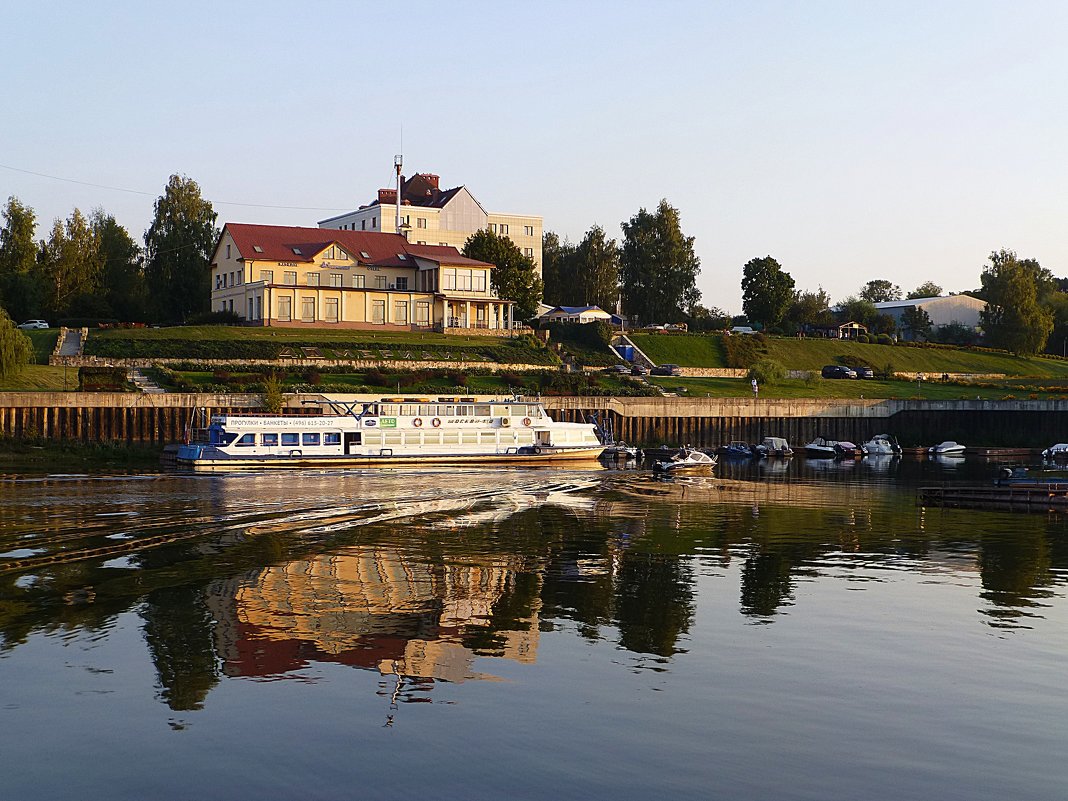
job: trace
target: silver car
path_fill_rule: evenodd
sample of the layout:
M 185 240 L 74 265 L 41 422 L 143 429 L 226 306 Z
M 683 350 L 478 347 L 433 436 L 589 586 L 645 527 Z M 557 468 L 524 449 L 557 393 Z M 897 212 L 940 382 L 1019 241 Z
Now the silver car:
M 18 329 L 27 330 L 40 330 L 49 328 L 48 322 L 41 320 L 29 320 L 17 326 Z

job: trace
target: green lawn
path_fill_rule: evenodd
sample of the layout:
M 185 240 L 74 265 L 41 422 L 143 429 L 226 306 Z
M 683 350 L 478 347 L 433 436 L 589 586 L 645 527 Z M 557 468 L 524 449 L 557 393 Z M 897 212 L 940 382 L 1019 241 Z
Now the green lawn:
M 33 347 L 35 360 L 35 364 L 47 364 L 49 358 L 52 354 L 55 348 L 59 333 L 59 329 L 46 329 L 44 330 L 31 330 L 22 332 L 30 339 Z
M 770 337 L 765 340 L 766 356 L 779 362 L 788 370 L 820 370 L 824 365 L 840 363 L 847 358 L 862 360 L 881 373 L 889 366 L 892 371 L 925 372 L 930 374 L 951 373 L 1001 373 L 1010 376 L 1026 376 L 1052 378 L 1068 378 L 1068 360 L 1032 357 L 1017 357 L 1007 354 L 979 352 L 960 349 L 907 347 L 900 345 L 863 344 L 841 340 L 780 338 Z M 686 367 L 726 367 L 719 335 L 631 334 L 631 340 L 656 363 L 673 363 Z
M 431 332 L 370 331 L 345 329 L 220 326 L 180 326 L 153 328 L 90 330 L 89 340 L 136 340 L 143 341 L 180 339 L 197 342 L 266 340 L 272 342 L 293 342 L 316 341 L 344 343 L 345 347 L 353 347 L 357 343 L 367 343 L 373 347 L 388 345 L 408 345 L 414 347 L 429 345 L 456 347 L 498 345 L 509 341 L 509 337 L 449 335 Z
M 810 382 L 798 379 L 788 379 L 779 384 L 760 386 L 759 399 L 786 399 L 803 398 L 955 400 L 966 399 L 1002 400 L 1011 396 L 1017 399 L 1028 399 L 1033 395 L 1038 399 L 1068 399 L 1068 388 L 1053 390 L 1043 389 L 1042 385 L 1015 387 L 1009 382 L 995 386 L 973 386 L 935 381 L 922 382 L 871 380 L 830 380 L 816 379 Z M 750 384 L 747 380 L 723 378 L 651 377 L 650 381 L 666 391 L 694 397 L 752 397 Z
M 61 391 L 65 389 L 76 390 L 78 386 L 78 368 L 67 368 L 43 365 L 28 365 L 16 375 L 0 378 L 0 391 Z

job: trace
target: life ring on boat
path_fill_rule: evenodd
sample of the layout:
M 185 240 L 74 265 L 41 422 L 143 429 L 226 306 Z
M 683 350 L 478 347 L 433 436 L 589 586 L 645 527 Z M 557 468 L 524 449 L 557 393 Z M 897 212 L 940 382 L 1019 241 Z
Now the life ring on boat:
M 500 422 L 501 427 L 510 427 L 511 423 L 510 417 L 502 416 Z
M 441 422 L 440 418 L 436 417 L 432 419 L 432 424 L 434 428 L 440 427 L 441 423 Z
M 529 417 L 525 417 L 522 422 L 523 422 L 523 425 L 528 427 L 530 426 L 532 421 Z
M 417 417 L 413 421 L 413 426 L 418 427 L 416 428 L 420 427 L 424 424 L 423 423 L 422 419 Z
M 543 452 L 542 451 L 541 447 L 537 446 L 534 446 L 533 451 L 535 455 L 539 455 Z

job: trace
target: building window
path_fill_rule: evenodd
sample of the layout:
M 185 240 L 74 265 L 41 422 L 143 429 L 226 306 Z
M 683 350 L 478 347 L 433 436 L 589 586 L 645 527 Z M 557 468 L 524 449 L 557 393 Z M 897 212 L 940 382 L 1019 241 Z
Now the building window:
M 260 280 L 268 284 L 273 283 L 273 270 L 260 270 Z
M 243 282 L 243 271 L 236 271 L 236 284 L 240 286 Z
M 387 286 L 387 280 L 386 276 L 380 276 L 375 276 L 375 287 L 379 289 L 385 289 Z
M 498 227 L 496 223 L 489 223 L 489 228 L 490 232 L 495 233 L 497 233 Z
M 456 290 L 456 270 L 453 268 L 447 268 L 442 271 L 442 290 Z
M 278 297 L 277 316 L 277 320 L 284 322 L 289 322 L 292 318 L 292 299 L 289 297 Z
M 425 229 L 427 226 L 427 222 L 426 218 L 417 218 L 417 228 L 421 229 Z
M 253 298 L 248 298 L 248 312 L 247 319 L 250 320 L 256 319 L 254 317 L 254 303 Z
M 366 220 L 361 220 L 361 230 L 366 230 Z
M 302 296 L 301 301 L 301 318 L 303 322 L 315 322 L 316 317 L 315 312 L 315 307 L 316 303 L 314 297 Z
M 371 220 L 371 228 L 374 229 L 377 227 L 377 217 L 372 217 Z
M 284 271 L 283 276 L 283 283 L 287 285 L 296 285 L 297 275 L 296 271 Z
M 385 324 L 385 301 L 377 300 L 372 302 L 372 323 L 377 324 Z
M 312 272 L 306 274 L 306 281 L 308 286 L 320 286 L 320 273 L 310 273 Z
M 229 286 L 232 286 L 231 287 L 235 285 L 235 274 L 232 270 L 229 274 Z
M 353 288 L 365 288 L 365 275 L 357 274 L 353 276 Z
M 395 302 L 394 322 L 399 325 L 408 325 L 408 306 L 407 302 L 401 301 Z
M 330 286 L 335 288 L 343 286 L 343 274 L 339 273 L 331 273 L 329 279 L 330 277 Z
M 339 303 L 337 298 L 327 298 L 324 302 L 324 315 L 327 322 L 337 323 L 339 319 L 338 312 Z
M 418 325 L 429 325 L 430 321 L 430 303 L 421 301 L 416 303 L 415 316 L 415 323 Z
M 500 235 L 509 235 L 509 224 L 500 224 Z
M 533 248 L 524 248 L 524 255 L 529 258 L 533 258 L 534 253 Z
M 524 233 L 526 236 L 533 237 L 534 235 L 534 226 L 524 226 Z
M 398 277 L 396 280 L 396 289 L 401 290 L 408 290 L 408 277 Z
M 486 272 L 482 270 L 477 270 L 473 271 L 472 280 L 472 290 L 479 292 L 486 292 Z
M 226 248 L 226 259 L 230 260 L 231 256 L 231 245 L 227 243 Z
M 254 319 L 258 320 L 262 319 L 262 299 L 260 295 L 255 296 L 255 315 Z
M 217 274 L 216 273 L 215 280 L 215 290 L 217 290 L 221 289 L 221 276 Z

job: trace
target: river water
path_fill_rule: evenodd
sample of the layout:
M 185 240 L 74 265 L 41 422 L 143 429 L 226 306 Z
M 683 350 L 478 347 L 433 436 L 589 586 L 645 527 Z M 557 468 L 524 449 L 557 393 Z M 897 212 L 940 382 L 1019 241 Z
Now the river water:
M 638 470 L 476 470 L 312 472 L 207 476 L 171 473 L 3 476 L 0 484 L 0 797 L 14 799 L 650 799 L 1065 799 L 1068 792 L 1068 520 L 1057 514 L 921 509 L 915 488 L 935 481 L 987 480 L 991 466 L 881 459 L 843 465 L 797 459 L 720 467 L 713 476 L 658 481 Z

